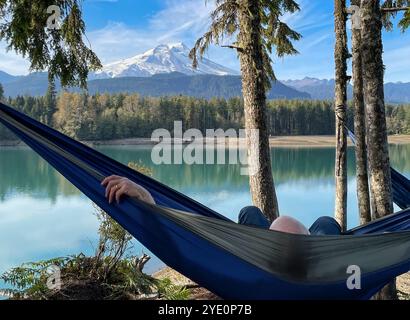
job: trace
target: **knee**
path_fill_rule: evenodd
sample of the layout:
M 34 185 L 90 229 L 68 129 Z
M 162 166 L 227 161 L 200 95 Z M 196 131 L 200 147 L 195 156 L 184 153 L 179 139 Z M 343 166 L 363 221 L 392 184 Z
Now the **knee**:
M 341 233 L 341 228 L 337 221 L 332 217 L 328 216 L 322 216 L 316 220 L 309 230 L 312 234 L 334 235 L 337 235 Z
M 243 208 L 242 208 L 239 214 L 239 223 L 249 217 L 257 216 L 262 214 L 261 210 L 258 207 L 254 206 L 247 206 Z
M 239 224 L 254 226 L 260 227 L 263 228 L 269 228 L 270 223 L 269 222 L 258 207 L 254 206 L 248 206 L 241 209 L 241 210 L 239 214 L 238 221 Z
M 320 223 L 321 225 L 321 223 L 332 224 L 338 224 L 334 218 L 329 216 L 321 216 L 323 217 L 319 217 L 316 221 L 316 223 Z

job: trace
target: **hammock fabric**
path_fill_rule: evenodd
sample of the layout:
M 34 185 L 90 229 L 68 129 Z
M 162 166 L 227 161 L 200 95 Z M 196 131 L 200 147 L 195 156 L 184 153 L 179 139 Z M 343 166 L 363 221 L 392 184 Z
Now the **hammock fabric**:
M 395 277 L 408 271 L 410 267 L 410 210 L 405 210 L 353 230 L 342 236 L 314 236 L 294 235 L 239 225 L 180 193 L 115 161 L 80 143 L 0 103 L 0 121 L 34 150 L 166 264 L 223 298 L 230 299 L 367 299 Z M 150 205 L 127 197 L 119 204 L 108 204 L 104 190 L 100 183 L 103 178 L 113 174 L 124 176 L 140 184 L 151 192 L 158 205 Z M 359 265 L 361 272 L 361 289 L 350 290 L 346 283 L 349 276 L 346 271 L 350 265 Z
M 405 209 L 410 207 L 410 181 L 403 175 L 393 168 L 391 168 L 392 191 L 393 195 L 393 200 L 401 209 Z M 352 130 L 351 131 L 346 125 L 345 127 L 353 144 L 356 144 L 356 138 Z

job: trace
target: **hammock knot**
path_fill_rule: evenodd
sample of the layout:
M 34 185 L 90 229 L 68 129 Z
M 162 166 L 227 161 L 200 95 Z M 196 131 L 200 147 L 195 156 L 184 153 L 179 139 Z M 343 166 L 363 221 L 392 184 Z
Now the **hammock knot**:
M 335 113 L 337 118 L 343 123 L 345 123 L 346 110 L 346 106 L 344 105 L 339 105 L 335 107 Z

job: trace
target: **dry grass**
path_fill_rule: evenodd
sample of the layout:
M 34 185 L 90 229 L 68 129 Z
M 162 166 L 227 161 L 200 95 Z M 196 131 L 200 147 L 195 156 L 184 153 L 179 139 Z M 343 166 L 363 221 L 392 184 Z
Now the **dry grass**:
M 399 293 L 399 298 L 402 300 L 410 300 L 410 272 L 409 272 L 397 278 L 396 285 L 397 283 L 397 289 Z
M 335 144 L 335 136 L 284 136 L 282 137 L 274 137 L 270 138 L 270 145 L 274 147 L 333 147 Z M 389 137 L 389 144 L 410 144 L 410 135 L 393 135 Z M 352 144 L 349 138 L 348 143 L 351 147 Z

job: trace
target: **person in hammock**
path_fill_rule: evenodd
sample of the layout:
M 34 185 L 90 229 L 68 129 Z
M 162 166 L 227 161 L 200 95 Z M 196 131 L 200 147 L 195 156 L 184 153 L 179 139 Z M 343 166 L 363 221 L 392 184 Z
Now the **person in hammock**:
M 300 222 L 294 218 L 287 216 L 280 216 L 272 223 L 269 222 L 260 209 L 254 206 L 247 206 L 242 209 L 239 214 L 238 219 L 239 224 L 245 225 L 289 233 L 309 235 L 341 235 L 341 227 L 334 218 L 327 216 L 320 217 L 315 221 L 309 229 L 308 229 Z M 155 204 L 155 201 L 150 192 L 140 185 L 124 177 L 113 175 L 104 179 L 101 184 L 106 188 L 105 195 L 110 203 L 115 202 L 113 201 L 119 202 L 122 197 L 127 196 L 132 197 L 151 204 Z

